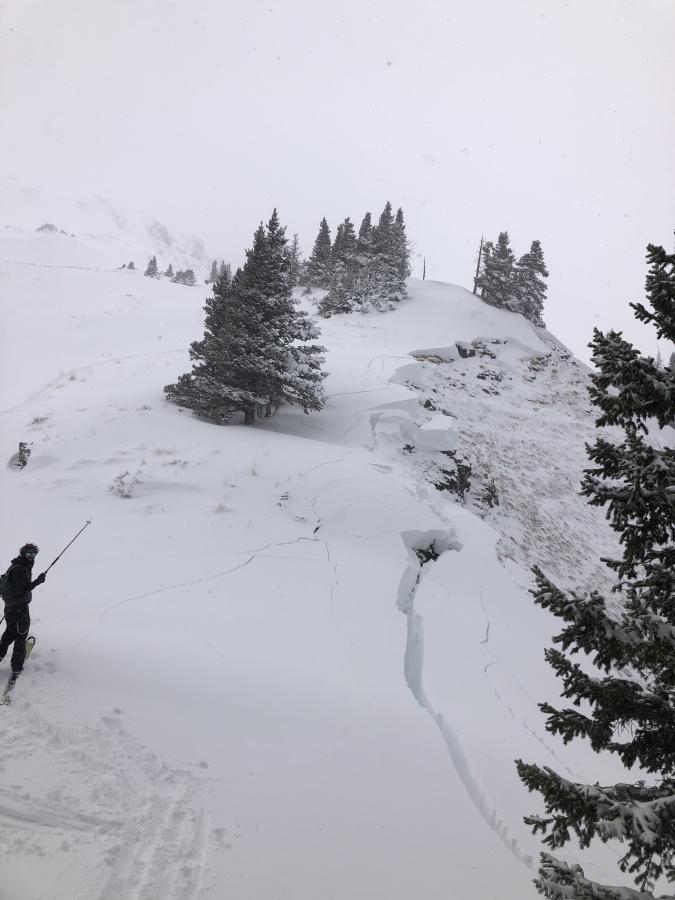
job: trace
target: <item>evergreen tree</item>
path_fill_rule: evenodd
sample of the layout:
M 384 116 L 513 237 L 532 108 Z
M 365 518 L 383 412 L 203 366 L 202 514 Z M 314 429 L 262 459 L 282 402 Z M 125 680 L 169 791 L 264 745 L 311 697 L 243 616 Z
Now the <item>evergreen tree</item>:
M 299 312 L 293 299 L 290 275 L 290 257 L 285 236 L 285 229 L 280 227 L 276 209 L 266 228 L 261 224 L 255 233 L 252 248 L 247 251 L 245 265 L 231 281 L 225 271 L 213 288 L 213 297 L 206 301 L 204 339 L 191 345 L 192 372 L 181 376 L 175 384 L 164 387 L 168 397 L 179 404 L 192 409 L 196 415 L 219 424 L 226 423 L 235 411 L 243 412 L 245 424 L 253 424 L 257 415 L 271 415 L 283 404 L 300 405 L 305 412 L 321 409 L 324 403 L 322 381 L 325 375 L 321 370 L 324 349 L 313 342 L 318 336 L 318 330 L 305 315 Z
M 372 291 L 371 284 L 373 256 L 374 252 L 373 245 L 373 230 L 371 213 L 367 212 L 362 221 L 356 243 L 355 257 L 357 272 L 357 286 L 355 299 L 358 304 L 367 305 L 372 299 Z
M 300 247 L 298 234 L 295 232 L 289 246 L 290 264 L 290 276 L 292 287 L 300 283 L 302 272 L 302 251 Z
M 127 266 L 128 269 L 131 270 L 135 270 L 135 265 L 134 261 L 130 261 Z
M 402 294 L 406 297 L 406 292 L 405 281 L 409 278 L 411 273 L 410 262 L 410 246 L 406 234 L 403 210 L 400 207 L 397 211 L 392 232 L 393 244 L 397 261 L 397 270 L 401 285 Z
M 490 279 L 491 258 L 494 251 L 494 242 L 490 241 L 482 241 L 482 251 L 479 262 L 479 268 L 475 280 L 475 288 L 480 288 L 480 295 L 481 299 L 485 300 L 485 285 Z
M 217 260 L 213 260 L 210 272 L 209 278 L 207 279 L 207 283 L 214 283 L 218 280 L 219 276 L 219 272 Z
M 403 250 L 402 239 L 405 243 L 405 234 L 402 216 L 398 225 L 396 225 L 389 200 L 379 218 L 378 224 L 373 230 L 373 258 L 370 281 L 373 305 L 382 308 L 390 307 L 406 297 L 405 276 L 402 277 L 403 266 L 402 257 Z M 407 242 L 405 255 L 406 263 L 405 270 L 409 272 Z
M 356 248 L 357 239 L 354 227 L 348 216 L 338 227 L 335 241 L 332 248 L 331 257 L 331 268 L 333 273 L 343 272 L 354 268 L 355 264 Z
M 193 269 L 187 269 L 185 270 L 178 270 L 172 279 L 173 282 L 189 286 L 194 286 L 196 283 L 196 278 Z
M 172 265 L 170 263 L 167 269 L 164 273 L 164 276 L 172 279 L 174 277 L 174 273 Z
M 307 277 L 310 284 L 329 289 L 331 273 L 331 256 L 332 246 L 329 226 L 324 216 L 321 222 L 317 237 L 307 265 Z
M 153 256 L 149 261 L 144 274 L 145 276 L 154 278 L 158 277 L 158 267 L 157 263 L 156 256 Z
M 358 270 L 356 255 L 356 235 L 352 221 L 348 217 L 338 226 L 336 236 L 331 253 L 331 278 L 329 288 L 329 294 L 319 303 L 319 312 L 323 315 L 339 312 L 351 311 L 356 301 Z
M 343 232 L 344 228 L 343 223 L 339 223 L 336 231 L 336 235 L 331 248 L 331 255 L 330 259 L 331 267 L 331 274 L 335 271 L 336 265 L 339 261 L 342 253 L 343 239 Z
M 514 276 L 514 289 L 517 307 L 516 311 L 520 312 L 537 326 L 545 326 L 542 316 L 547 287 L 545 280 L 549 274 L 546 268 L 540 241 L 534 240 L 529 252 L 520 257 L 516 265 Z
M 580 737 L 589 740 L 593 750 L 615 753 L 628 769 L 637 763 L 642 772 L 656 777 L 652 785 L 642 780 L 606 786 L 573 783 L 551 769 L 517 761 L 519 775 L 529 789 L 542 793 L 547 815 L 526 818 L 552 851 L 566 843 L 574 832 L 583 847 L 593 840 L 621 840 L 627 848 L 619 863 L 621 871 L 631 873 L 640 891 L 603 886 L 587 879 L 579 866 L 570 866 L 545 852 L 536 885 L 544 896 L 609 900 L 652 897 L 657 879 L 675 880 L 675 501 L 675 450 L 657 434 L 675 423 L 675 366 L 659 369 L 652 357 L 644 357 L 616 331 L 604 334 L 596 329 L 591 345 L 596 369 L 589 390 L 593 404 L 601 411 L 596 424 L 623 430 L 621 442 L 602 435 L 587 450 L 594 467 L 586 469 L 581 490 L 592 505 L 606 507 L 609 524 L 620 535 L 622 558 L 605 561 L 618 578 L 614 590 L 626 596 L 621 614 L 615 614 L 600 592 L 565 595 L 536 567 L 535 601 L 566 623 L 554 640 L 560 649 L 548 649 L 545 656 L 564 684 L 564 696 L 571 699 L 576 708 L 557 709 L 545 702 L 539 706 L 548 717 L 546 729 L 568 741 Z M 648 305 L 632 304 L 637 319 L 654 325 L 659 336 L 675 343 L 675 255 L 649 244 L 646 289 Z M 601 677 L 570 660 L 570 655 L 581 651 L 591 658 Z
M 231 266 L 223 261 L 220 264 L 218 276 L 221 280 L 225 275 L 231 282 L 232 276 Z
M 319 301 L 317 308 L 318 312 L 322 317 L 327 318 L 335 314 L 352 312 L 354 308 L 354 299 L 349 287 L 344 278 L 334 274 L 328 293 Z
M 496 245 L 487 241 L 484 247 L 482 270 L 480 279 L 481 291 L 481 297 L 487 302 L 498 307 L 517 311 L 517 301 L 515 289 L 514 266 L 514 255 L 511 249 L 508 232 L 500 232 Z

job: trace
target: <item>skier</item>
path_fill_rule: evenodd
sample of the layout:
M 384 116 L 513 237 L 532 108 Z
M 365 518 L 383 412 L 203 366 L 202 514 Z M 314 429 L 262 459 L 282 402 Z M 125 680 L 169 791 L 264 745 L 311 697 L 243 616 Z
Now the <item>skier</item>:
M 29 604 L 32 596 L 32 589 L 46 581 L 46 574 L 42 573 L 33 581 L 31 577 L 34 561 L 39 549 L 34 543 L 27 543 L 19 550 L 19 556 L 13 559 L 4 579 L 2 594 L 5 606 L 6 629 L 0 640 L 0 661 L 4 658 L 10 645 L 15 643 L 11 659 L 12 678 L 16 678 L 23 668 L 26 652 L 26 641 L 30 626 Z

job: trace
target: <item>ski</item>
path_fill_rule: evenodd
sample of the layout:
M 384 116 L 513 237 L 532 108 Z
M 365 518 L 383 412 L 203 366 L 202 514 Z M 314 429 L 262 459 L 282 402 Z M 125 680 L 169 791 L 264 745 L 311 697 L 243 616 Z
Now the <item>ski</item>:
M 1 702 L 2 705 L 9 705 L 11 702 L 11 694 L 15 686 L 17 680 L 20 673 L 12 673 L 10 675 L 2 695 Z M 26 653 L 25 660 L 28 660 L 35 644 L 35 636 L 29 636 L 26 641 Z
M 9 705 L 11 701 L 11 692 L 13 689 L 18 678 L 18 673 L 12 673 L 9 678 L 5 688 L 3 692 L 2 699 L 2 705 Z

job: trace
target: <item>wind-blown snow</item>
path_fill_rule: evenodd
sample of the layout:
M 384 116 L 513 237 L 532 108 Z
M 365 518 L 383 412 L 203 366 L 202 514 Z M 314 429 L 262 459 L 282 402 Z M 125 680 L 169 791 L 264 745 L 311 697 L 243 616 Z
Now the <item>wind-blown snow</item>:
M 320 320 L 328 350 L 327 408 L 311 417 L 290 409 L 252 428 L 211 426 L 165 402 L 161 388 L 189 367 L 187 346 L 201 335 L 205 286 L 190 288 L 106 268 L 92 245 L 73 237 L 65 257 L 55 235 L 13 234 L 0 239 L 3 306 L 1 373 L 2 452 L 8 462 L 22 439 L 33 441 L 27 468 L 3 470 L 2 544 L 7 562 L 26 539 L 42 546 L 36 569 L 45 568 L 88 517 L 94 521 L 51 572 L 31 604 L 37 647 L 0 722 L 0 899 L 190 900 L 229 897 L 245 900 L 493 898 L 518 900 L 536 893 L 530 883 L 540 847 L 521 818 L 539 807 L 515 776 L 514 757 L 539 761 L 575 778 L 610 782 L 617 769 L 580 746 L 564 747 L 546 732 L 536 701 L 558 697 L 557 684 L 542 657 L 557 622 L 531 602 L 529 565 L 536 561 L 566 584 L 601 577 L 597 557 L 612 546 L 602 515 L 576 495 L 586 440 L 593 432 L 583 369 L 546 332 L 536 331 L 521 317 L 486 306 L 462 287 L 412 281 L 409 301 L 394 312 Z M 453 454 L 472 463 L 472 486 L 464 504 L 433 485 Z M 615 882 L 615 853 L 607 849 L 584 860 L 589 877 Z M 485 505 L 479 495 L 493 478 L 500 506 Z M 419 557 L 433 544 L 435 559 Z

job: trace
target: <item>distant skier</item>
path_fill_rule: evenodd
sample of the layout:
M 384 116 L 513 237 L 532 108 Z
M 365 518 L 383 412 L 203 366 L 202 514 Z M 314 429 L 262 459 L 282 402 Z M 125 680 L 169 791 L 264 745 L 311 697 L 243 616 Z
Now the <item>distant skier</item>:
M 15 677 L 22 671 L 26 653 L 26 641 L 30 627 L 29 604 L 32 598 L 32 590 L 46 580 L 46 573 L 41 573 L 35 580 L 31 580 L 34 561 L 39 549 L 34 543 L 27 543 L 19 550 L 19 556 L 13 559 L 11 565 L 2 579 L 2 596 L 5 607 L 6 630 L 0 639 L 0 661 L 4 658 L 10 645 L 14 644 L 11 660 L 12 673 Z

